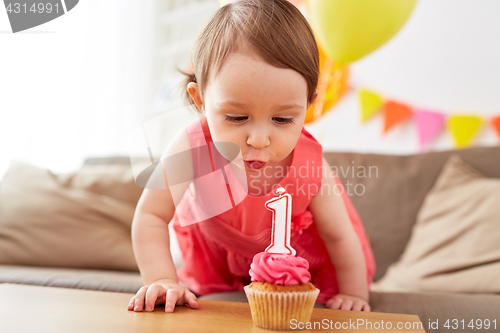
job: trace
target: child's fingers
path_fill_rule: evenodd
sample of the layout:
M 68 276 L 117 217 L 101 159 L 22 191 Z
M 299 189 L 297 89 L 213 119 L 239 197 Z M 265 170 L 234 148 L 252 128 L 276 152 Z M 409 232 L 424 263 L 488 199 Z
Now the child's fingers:
M 362 311 L 369 312 L 371 311 L 371 308 L 369 304 L 365 304 L 362 310 Z
M 327 306 L 331 309 L 340 309 L 340 307 L 342 303 L 342 299 L 338 298 L 331 298 L 331 299 L 327 301 Z
M 190 291 L 186 289 L 185 294 L 185 304 L 194 309 L 198 308 L 199 306 L 199 304 L 195 295 Z
M 179 297 L 179 292 L 175 289 L 168 289 L 166 294 L 165 311 L 166 312 L 173 312 L 176 304 Z
M 153 311 L 155 306 L 156 301 L 160 294 L 160 293 L 165 291 L 165 290 L 161 285 L 157 284 L 151 284 L 147 290 L 145 297 L 145 310 L 148 311 Z
M 348 299 L 344 300 L 340 308 L 342 310 L 351 310 L 353 303 L 353 301 Z
M 354 311 L 362 311 L 363 307 L 364 307 L 364 303 L 363 302 L 355 301 L 352 307 L 353 312 Z
M 325 303 L 325 305 L 327 308 L 331 308 L 331 303 L 332 305 L 333 299 L 332 298 L 328 299 Z
M 130 311 L 134 309 L 135 297 L 136 296 L 132 297 L 128 305 L 127 309 Z
M 147 286 L 144 286 L 140 288 L 135 297 L 134 310 L 135 311 L 139 312 L 142 311 L 144 304 L 145 295 L 148 288 Z

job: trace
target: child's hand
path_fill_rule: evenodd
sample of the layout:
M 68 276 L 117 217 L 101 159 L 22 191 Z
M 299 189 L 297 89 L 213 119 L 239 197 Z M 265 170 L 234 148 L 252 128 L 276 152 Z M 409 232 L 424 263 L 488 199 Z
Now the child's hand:
M 348 310 L 359 311 L 363 311 L 370 312 L 371 308 L 367 301 L 361 298 L 348 295 L 344 294 L 337 294 L 328 300 L 325 304 L 327 308 L 333 309 Z
M 175 305 L 185 305 L 195 309 L 199 306 L 196 296 L 188 289 L 180 285 L 176 282 L 172 280 L 159 280 L 152 283 L 148 286 L 143 286 L 131 300 L 128 306 L 128 310 L 131 311 L 141 312 L 144 308 L 146 311 L 153 312 L 155 305 L 165 304 L 165 312 L 173 312 Z

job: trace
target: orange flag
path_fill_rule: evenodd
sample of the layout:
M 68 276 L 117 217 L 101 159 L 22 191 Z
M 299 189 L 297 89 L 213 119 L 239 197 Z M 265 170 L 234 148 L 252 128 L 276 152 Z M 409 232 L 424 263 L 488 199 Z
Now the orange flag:
M 384 127 L 384 134 L 388 132 L 393 126 L 405 120 L 410 116 L 412 112 L 410 107 L 393 101 L 388 101 L 383 105 Z
M 500 116 L 497 116 L 491 119 L 491 124 L 492 126 L 496 132 L 500 141 Z

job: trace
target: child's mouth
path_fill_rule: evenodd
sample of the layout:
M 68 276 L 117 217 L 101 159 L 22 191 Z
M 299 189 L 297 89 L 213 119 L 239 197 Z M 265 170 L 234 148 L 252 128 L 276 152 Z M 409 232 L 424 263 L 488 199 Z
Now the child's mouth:
M 256 170 L 263 168 L 265 166 L 266 162 L 258 161 L 245 161 L 245 164 L 248 168 Z

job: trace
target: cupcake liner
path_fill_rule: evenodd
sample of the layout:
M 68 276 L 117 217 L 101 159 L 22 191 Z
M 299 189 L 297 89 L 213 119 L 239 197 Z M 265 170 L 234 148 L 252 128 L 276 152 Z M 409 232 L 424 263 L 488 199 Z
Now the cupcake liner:
M 320 291 L 316 289 L 312 291 L 298 292 L 272 292 L 255 290 L 246 285 L 244 289 L 250 305 L 252 318 L 254 326 L 265 329 L 276 330 L 291 330 L 291 320 L 295 319 L 297 323 L 310 321 L 313 308 Z

